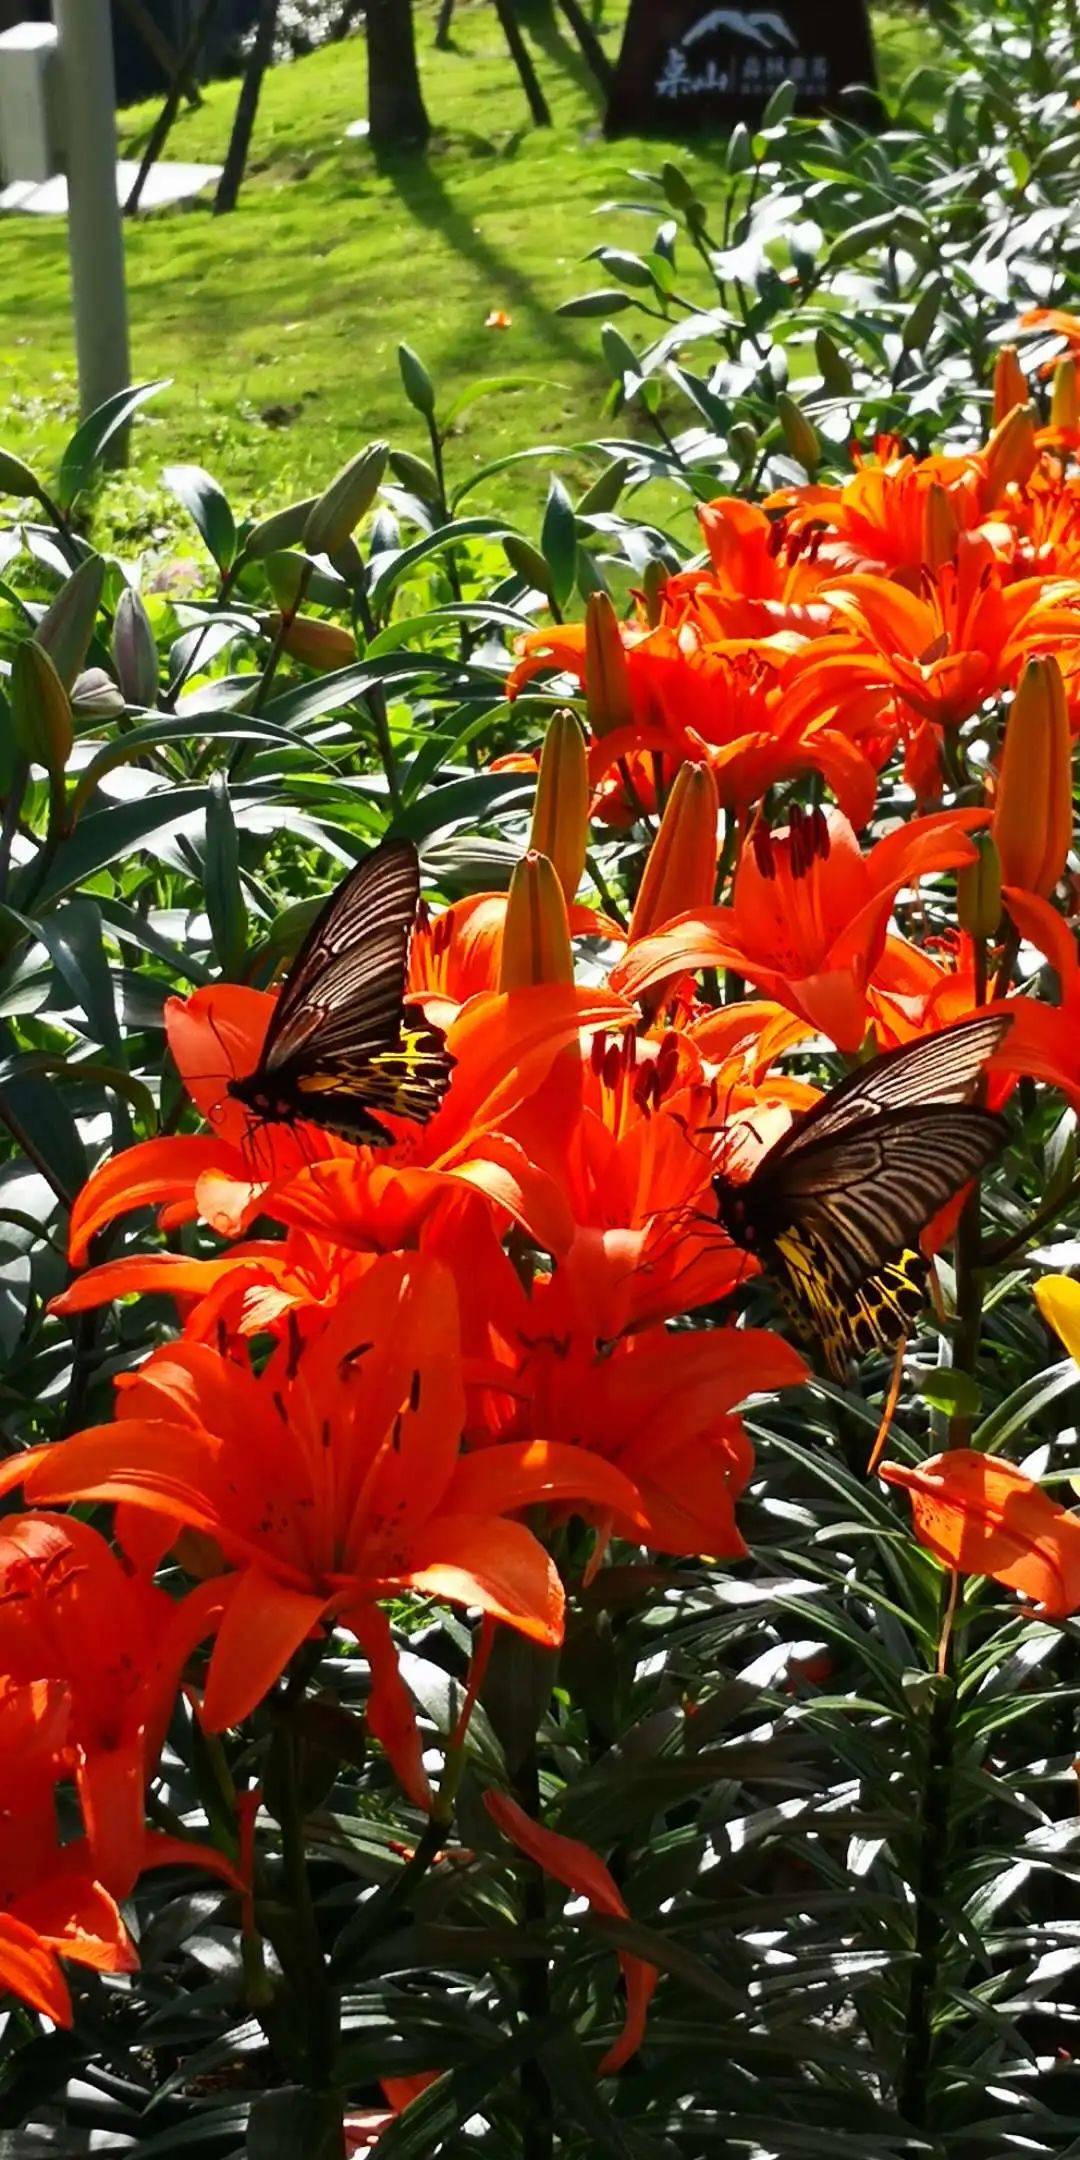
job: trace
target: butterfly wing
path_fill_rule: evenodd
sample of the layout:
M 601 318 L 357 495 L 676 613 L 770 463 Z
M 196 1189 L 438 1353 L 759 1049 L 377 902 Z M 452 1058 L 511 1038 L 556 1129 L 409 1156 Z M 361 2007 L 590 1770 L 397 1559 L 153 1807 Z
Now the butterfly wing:
M 875 1344 L 885 1347 L 904 1339 L 924 1300 L 927 1270 L 918 1249 L 919 1236 L 933 1216 L 1000 1152 L 1008 1133 L 1004 1120 L 969 1103 L 984 1064 L 1011 1026 L 1011 1014 L 986 1015 L 894 1052 L 849 1076 L 772 1148 L 744 1187 L 726 1188 L 717 1180 L 721 1213 L 736 1239 L 765 1258 L 796 1321 L 820 1340 L 831 1371 L 843 1377 L 853 1356 Z
M 987 1061 L 1012 1026 L 1012 1014 L 996 1013 L 973 1018 L 938 1034 L 888 1052 L 847 1076 L 778 1142 L 767 1160 L 796 1157 L 827 1137 L 890 1112 L 937 1104 L 960 1104 L 969 1100 Z
M 234 1090 L 256 1107 L 267 1101 L 272 1115 L 304 1117 L 353 1138 L 385 1140 L 386 1135 L 368 1113 L 381 1110 L 422 1123 L 434 1115 L 448 1084 L 453 1064 L 440 1030 L 430 1023 L 419 1006 L 404 999 L 409 947 L 419 901 L 419 863 L 411 842 L 387 842 L 378 847 L 346 877 L 312 925 L 291 968 L 274 1009 L 257 1070 Z
M 773 1245 L 792 1225 L 810 1234 L 829 1255 L 832 1276 L 842 1290 L 853 1292 L 877 1270 L 916 1243 L 927 1222 L 974 1176 L 999 1155 L 1009 1128 L 1001 1117 L 971 1106 L 930 1103 L 923 1108 L 897 1109 L 846 1130 L 818 1135 L 795 1156 L 766 1159 L 751 1183 L 755 1214 Z
M 818 1340 L 828 1368 L 836 1379 L 845 1381 L 852 1361 L 875 1347 L 887 1351 L 906 1339 L 925 1302 L 929 1265 L 916 1249 L 906 1249 L 874 1272 L 853 1292 L 837 1280 L 829 1251 L 813 1233 L 793 1227 L 775 1240 L 775 1274 L 783 1302 L 800 1333 Z
M 345 877 L 310 928 L 281 988 L 263 1047 L 261 1067 L 268 1079 L 278 1077 L 318 1035 L 320 1054 L 332 1043 L 339 1052 L 345 1037 L 355 1049 L 369 1044 L 372 1053 L 392 1045 L 400 1024 L 410 938 L 419 902 L 419 867 L 416 849 L 407 841 L 382 843 Z

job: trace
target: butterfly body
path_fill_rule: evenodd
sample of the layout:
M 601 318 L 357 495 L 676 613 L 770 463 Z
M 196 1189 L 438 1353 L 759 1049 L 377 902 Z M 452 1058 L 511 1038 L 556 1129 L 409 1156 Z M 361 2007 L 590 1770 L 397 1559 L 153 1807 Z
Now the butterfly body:
M 1006 1121 L 970 1102 L 984 1063 L 1011 1025 L 1008 1014 L 978 1018 L 884 1056 L 851 1074 L 782 1137 L 743 1184 L 713 1180 L 720 1218 L 734 1242 L 760 1260 L 801 1329 L 817 1338 L 831 1373 L 844 1378 L 854 1357 L 875 1346 L 887 1348 L 905 1339 L 926 1298 L 927 1266 L 918 1249 L 919 1236 L 936 1213 L 1000 1153 L 1007 1137 Z
M 376 848 L 344 879 L 311 926 L 283 985 L 254 1071 L 230 1081 L 227 1093 L 262 1120 L 291 1123 L 304 1119 L 356 1142 L 385 1145 L 390 1137 L 375 1112 L 424 1124 L 436 1113 L 454 1067 L 441 1031 L 405 993 L 409 947 L 419 904 L 419 863 L 410 842 L 387 842 Z

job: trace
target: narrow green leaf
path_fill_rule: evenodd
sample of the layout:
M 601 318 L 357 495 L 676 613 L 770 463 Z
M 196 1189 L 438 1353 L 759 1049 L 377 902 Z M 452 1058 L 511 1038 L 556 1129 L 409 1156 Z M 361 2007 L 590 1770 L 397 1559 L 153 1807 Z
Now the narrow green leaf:
M 566 489 L 560 480 L 553 476 L 550 483 L 541 530 L 541 546 L 543 555 L 549 567 L 551 586 L 558 605 L 563 608 L 573 590 L 577 565 L 577 535 L 575 513 Z
M 240 877 L 238 837 L 226 777 L 220 773 L 213 775 L 209 783 L 205 829 L 204 892 L 214 948 L 223 975 L 228 979 L 239 974 L 247 947 L 247 914 Z
M 17 497 L 41 498 L 41 484 L 30 467 L 14 454 L 0 448 L 0 493 Z
M 237 533 L 233 513 L 224 492 L 214 478 L 200 466 L 193 464 L 168 465 L 163 472 L 164 482 L 189 513 L 219 570 L 223 573 L 232 566 L 237 550 Z
M 62 455 L 56 493 L 59 506 L 66 512 L 92 480 L 105 448 L 141 405 L 168 385 L 168 378 L 161 378 L 116 393 L 85 418 L 71 437 Z

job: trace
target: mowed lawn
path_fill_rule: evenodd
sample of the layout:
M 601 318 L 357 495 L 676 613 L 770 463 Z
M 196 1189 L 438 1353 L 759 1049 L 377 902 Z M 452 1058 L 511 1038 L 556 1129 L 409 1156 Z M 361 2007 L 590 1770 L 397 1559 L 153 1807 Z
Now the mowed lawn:
M 311 489 L 365 439 L 384 434 L 405 447 L 423 448 L 419 424 L 402 399 L 395 349 L 405 339 L 420 351 L 448 401 L 481 376 L 513 376 L 517 387 L 477 403 L 457 426 L 449 457 L 454 478 L 530 442 L 569 445 L 597 433 L 607 374 L 599 357 L 599 323 L 557 318 L 559 301 L 606 279 L 581 261 L 600 240 L 646 245 L 650 226 L 613 206 L 648 193 L 631 175 L 674 154 L 707 193 L 723 145 L 603 140 L 600 94 L 567 30 L 542 0 L 524 13 L 554 126 L 534 128 L 489 0 L 457 0 L 452 51 L 434 49 L 434 0 L 416 5 L 424 88 L 435 132 L 428 152 L 377 165 L 369 148 L 344 132 L 365 111 L 365 48 L 359 36 L 273 71 L 265 82 L 247 180 L 236 214 L 215 219 L 206 196 L 195 207 L 140 217 L 126 227 L 134 379 L 169 376 L 173 384 L 136 423 L 130 472 L 107 483 L 102 520 L 130 545 L 155 544 L 171 516 L 159 489 L 162 464 L 186 459 L 215 469 L 241 512 L 279 503 Z M 0 442 L 48 468 L 71 427 L 76 406 L 64 227 L 60 221 L 11 216 L 0 220 L 0 355 L 5 377 Z M 229 82 L 208 87 L 201 110 L 181 113 L 168 148 L 173 157 L 221 161 L 238 90 Z M 917 9 L 893 7 L 876 11 L 883 80 L 894 84 L 934 47 Z M 122 114 L 125 148 L 140 148 L 157 106 Z M 614 55 L 625 15 L 624 0 L 606 0 L 601 34 Z M 509 329 L 484 328 L 494 310 L 510 314 Z

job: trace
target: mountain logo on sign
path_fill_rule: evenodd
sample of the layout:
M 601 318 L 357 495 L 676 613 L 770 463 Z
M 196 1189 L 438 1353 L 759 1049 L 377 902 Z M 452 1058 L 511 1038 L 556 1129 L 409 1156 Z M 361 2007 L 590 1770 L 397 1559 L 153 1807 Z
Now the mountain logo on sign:
M 714 31 L 726 30 L 767 51 L 775 51 L 786 45 L 791 50 L 797 49 L 798 41 L 789 23 L 776 12 L 764 10 L 750 12 L 728 8 L 717 8 L 703 18 L 685 33 L 678 46 L 684 50 Z

